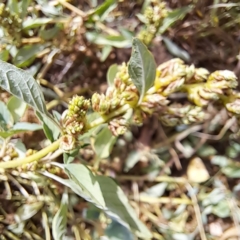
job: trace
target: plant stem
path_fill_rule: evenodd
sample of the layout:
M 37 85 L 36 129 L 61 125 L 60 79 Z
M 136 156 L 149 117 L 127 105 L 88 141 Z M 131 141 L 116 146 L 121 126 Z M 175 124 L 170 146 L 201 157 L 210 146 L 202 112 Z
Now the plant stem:
M 18 167 L 23 165 L 29 163 L 40 160 L 42 158 L 51 152 L 52 152 L 58 149 L 59 148 L 60 140 L 59 138 L 58 140 L 53 143 L 45 148 L 32 155 L 22 159 L 18 159 L 6 162 L 0 162 L 0 169 L 3 168 L 3 169 L 12 168 Z
M 22 159 L 18 159 L 6 162 L 0 162 L 0 169 L 5 169 L 18 167 L 31 162 L 37 161 L 44 157 L 51 152 L 52 152 L 58 149 L 60 144 L 61 139 L 59 139 L 53 143 L 45 148 L 34 154 L 28 157 Z M 122 107 L 106 116 L 104 116 L 100 117 L 88 125 L 87 129 L 89 130 L 90 129 L 101 124 L 106 122 L 111 119 L 124 113 L 129 109 L 132 107 L 128 104 L 126 104 L 122 106 Z
M 95 120 L 89 124 L 88 124 L 87 128 L 88 130 L 97 126 L 101 124 L 105 123 L 109 120 L 120 115 L 121 115 L 131 108 L 132 107 L 128 104 L 126 104 L 124 105 L 120 108 L 109 114 L 105 116 L 100 117 Z

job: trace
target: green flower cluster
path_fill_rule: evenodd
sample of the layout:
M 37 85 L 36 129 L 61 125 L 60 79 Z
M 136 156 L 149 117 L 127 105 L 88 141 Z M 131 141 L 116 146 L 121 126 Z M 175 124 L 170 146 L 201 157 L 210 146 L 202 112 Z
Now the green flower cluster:
M 20 44 L 21 40 L 21 36 L 22 22 L 21 18 L 16 14 L 9 11 L 11 10 L 5 5 L 6 4 L 0 3 L 0 17 L 1 27 L 2 27 L 4 31 L 6 36 L 12 39 L 16 44 Z
M 144 14 L 144 21 L 146 28 L 139 32 L 138 38 L 143 41 L 146 45 L 149 45 L 152 41 L 153 39 L 156 35 L 159 29 L 159 28 L 162 24 L 163 19 L 167 17 L 168 11 L 166 7 L 166 4 L 167 3 L 156 0 L 150 0 L 151 6 L 149 6 L 145 9 Z
M 107 115 L 112 112 L 118 109 L 124 105 L 129 104 L 134 107 L 137 103 L 139 98 L 137 89 L 133 84 L 128 74 L 127 66 L 124 62 L 120 67 L 119 65 L 119 70 L 115 77 L 113 86 L 109 86 L 105 95 L 96 93 L 92 95 L 92 107 L 94 111 L 99 113 L 101 115 Z
M 156 72 L 156 77 L 153 85 L 145 94 L 141 102 L 139 102 L 140 98 L 139 92 L 129 76 L 127 64 L 123 63 L 118 69 L 112 85 L 108 87 L 106 94 L 100 94 L 96 93 L 92 96 L 91 103 L 82 97 L 76 96 L 71 100 L 68 110 L 64 116 L 62 123 L 65 134 L 63 138 L 63 142 L 67 143 L 67 147 L 74 146 L 76 137 L 88 131 L 90 125 L 86 121 L 86 114 L 91 104 L 93 111 L 98 113 L 101 117 L 101 121 L 95 121 L 99 124 L 105 122 L 109 123 L 109 128 L 115 136 L 123 134 L 128 128 L 130 124 L 142 125 L 145 119 L 154 114 L 158 116 L 160 121 L 165 125 L 170 126 L 176 126 L 182 124 L 191 124 L 197 122 L 203 122 L 207 116 L 205 109 L 211 103 L 217 103 L 226 107 L 229 112 L 238 115 L 240 114 L 240 94 L 233 89 L 237 87 L 237 79 L 234 73 L 226 70 L 222 71 L 216 71 L 210 74 L 205 68 L 196 68 L 192 65 L 186 65 L 181 59 L 173 59 L 158 66 Z M 173 93 L 181 93 L 183 96 L 181 103 L 174 101 Z M 130 116 L 126 114 L 130 110 Z
M 73 149 L 75 146 L 77 137 L 85 132 L 86 132 L 87 125 L 86 116 L 88 110 L 90 106 L 90 100 L 86 100 L 83 96 L 74 96 L 69 103 L 68 110 L 65 111 L 62 116 L 61 124 L 63 128 L 63 133 L 61 145 L 61 148 L 67 151 Z

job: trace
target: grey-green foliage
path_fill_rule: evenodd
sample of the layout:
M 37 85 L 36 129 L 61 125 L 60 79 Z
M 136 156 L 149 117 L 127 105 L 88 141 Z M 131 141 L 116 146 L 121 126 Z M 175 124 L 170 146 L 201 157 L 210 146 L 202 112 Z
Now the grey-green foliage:
M 147 48 L 138 38 L 134 38 L 133 41 L 132 52 L 130 60 L 128 65 L 128 69 L 129 75 L 132 80 L 134 84 L 137 88 L 139 92 L 140 96 L 139 102 L 140 104 L 142 100 L 144 95 L 147 91 L 153 84 L 155 79 L 156 71 L 156 64 L 153 56 Z

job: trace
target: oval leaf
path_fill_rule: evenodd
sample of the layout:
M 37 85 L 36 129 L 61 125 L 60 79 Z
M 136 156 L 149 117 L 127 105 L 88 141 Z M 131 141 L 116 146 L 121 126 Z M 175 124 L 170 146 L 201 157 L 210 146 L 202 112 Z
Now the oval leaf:
M 155 79 L 156 73 L 156 64 L 153 56 L 147 48 L 139 39 L 135 38 L 133 40 L 132 52 L 130 60 L 128 65 L 128 69 L 129 75 L 132 80 L 134 84 L 137 88 L 140 94 L 139 104 L 142 100 L 144 95 L 147 91 L 153 84 Z
M 42 51 L 45 47 L 45 45 L 41 44 L 35 44 L 33 45 L 28 45 L 21 48 L 16 55 L 13 60 L 13 64 L 18 67 L 26 67 L 30 65 L 35 59 L 37 54 Z
M 94 148 L 96 153 L 99 158 L 105 158 L 109 157 L 110 154 L 114 144 L 115 144 L 117 138 L 111 134 L 113 133 L 108 129 L 107 125 L 106 127 L 101 130 L 101 131 L 97 136 L 94 143 Z
M 110 66 L 107 72 L 107 81 L 109 86 L 113 86 L 114 84 L 114 80 L 116 75 L 118 71 L 118 65 L 116 64 L 114 64 Z
M 7 104 L 7 106 L 12 115 L 14 119 L 14 121 L 15 123 L 19 121 L 19 120 L 23 115 L 25 112 L 27 105 L 27 104 L 20 99 L 14 96 L 12 96 L 9 100 Z
M 166 37 L 164 37 L 162 38 L 165 44 L 167 49 L 173 56 L 178 57 L 182 59 L 187 62 L 191 61 L 190 60 L 190 56 L 188 52 L 181 48 L 173 42 L 173 41 Z
M 169 12 L 167 17 L 163 19 L 163 22 L 160 27 L 159 32 L 161 34 L 162 34 L 170 27 L 175 23 L 180 20 L 182 20 L 186 15 L 188 13 L 192 10 L 193 6 L 191 5 L 188 6 L 180 8 L 177 8 Z
M 23 30 L 26 30 L 36 28 L 40 26 L 44 25 L 52 21 L 52 19 L 50 18 L 38 18 L 34 19 L 30 18 L 26 20 L 23 23 Z
M 53 142 L 58 139 L 59 136 L 61 132 L 61 130 L 59 126 L 55 121 L 50 115 L 50 114 L 48 115 L 42 114 L 38 112 L 36 112 L 36 114 L 39 119 L 42 123 L 43 125 L 43 129 L 46 136 L 51 142 Z
M 20 123 L 16 123 L 13 127 L 12 130 L 27 131 L 32 131 L 41 130 L 42 128 L 42 126 L 38 124 L 34 123 L 22 122 L 18 122 Z
M 110 240 L 121 240 L 123 239 L 134 240 L 134 236 L 133 235 L 128 228 L 127 228 L 119 223 L 115 221 L 111 221 L 113 222 L 105 229 L 105 234 L 108 238 Z
M 42 93 L 38 84 L 32 76 L 24 71 L 12 65 L 7 63 L 0 60 L 0 86 L 4 89 L 9 92 L 13 95 L 21 99 L 31 106 L 35 109 L 44 114 L 48 114 L 47 110 L 46 109 L 44 98 Z
M 127 198 L 126 196 L 120 187 L 116 184 L 114 180 L 108 177 L 104 176 L 96 176 L 94 181 L 98 181 L 99 184 L 106 204 L 107 209 L 106 213 L 110 218 L 126 227 L 131 229 L 133 233 L 137 232 L 138 236 L 142 239 L 152 239 L 152 235 L 150 231 L 148 229 L 139 219 L 134 210 L 129 203 Z
M 0 101 L 0 122 L 2 127 L 2 124 L 7 127 L 7 126 L 10 127 L 12 126 L 14 121 L 13 122 L 13 118 L 10 112 L 4 102 Z
M 112 51 L 112 47 L 108 45 L 107 45 L 103 47 L 100 60 L 102 62 L 104 62 L 107 58 L 111 52 Z
M 108 36 L 94 32 L 87 32 L 86 35 L 87 40 L 94 43 L 98 45 L 103 45 L 103 46 L 107 45 L 118 48 L 123 48 L 130 47 L 131 45 L 131 41 L 127 39 L 123 36 L 107 35 Z
M 103 198 L 99 184 L 96 180 L 95 177 L 89 169 L 85 166 L 81 164 L 66 164 L 65 166 L 64 164 L 65 170 L 69 176 L 70 179 L 79 186 L 81 190 L 80 195 L 81 197 L 85 196 L 86 201 L 92 201 L 95 205 L 96 203 L 97 207 L 104 208 L 105 206 L 105 202 Z
M 20 123 L 16 123 L 11 129 L 3 131 L 0 131 L 0 137 L 5 138 L 5 139 L 14 135 L 18 133 L 29 131 L 34 131 L 42 129 L 42 126 L 38 124 L 33 123 L 29 123 L 21 122 Z

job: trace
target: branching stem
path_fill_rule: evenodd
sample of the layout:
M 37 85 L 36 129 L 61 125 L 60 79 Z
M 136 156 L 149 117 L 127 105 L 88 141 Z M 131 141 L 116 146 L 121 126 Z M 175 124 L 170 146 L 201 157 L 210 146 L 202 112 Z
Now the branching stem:
M 59 139 L 53 143 L 45 148 L 32 155 L 22 159 L 18 159 L 6 162 L 0 162 L 0 169 L 5 169 L 18 167 L 23 165 L 29 163 L 40 160 L 41 159 L 51 152 L 52 152 L 56 151 L 59 147 L 61 139 Z M 117 110 L 111 113 L 107 116 L 105 117 L 100 117 L 88 125 L 88 130 L 106 122 L 115 117 L 120 115 L 124 113 L 129 109 L 131 108 L 131 106 L 127 104 Z
M 58 149 L 59 148 L 60 140 L 59 138 L 58 140 L 53 143 L 45 148 L 32 155 L 22 159 L 18 159 L 6 162 L 0 162 L 0 169 L 3 168 L 3 169 L 12 168 L 18 167 L 23 165 L 29 163 L 40 160 L 42 158 L 51 152 L 52 152 Z

